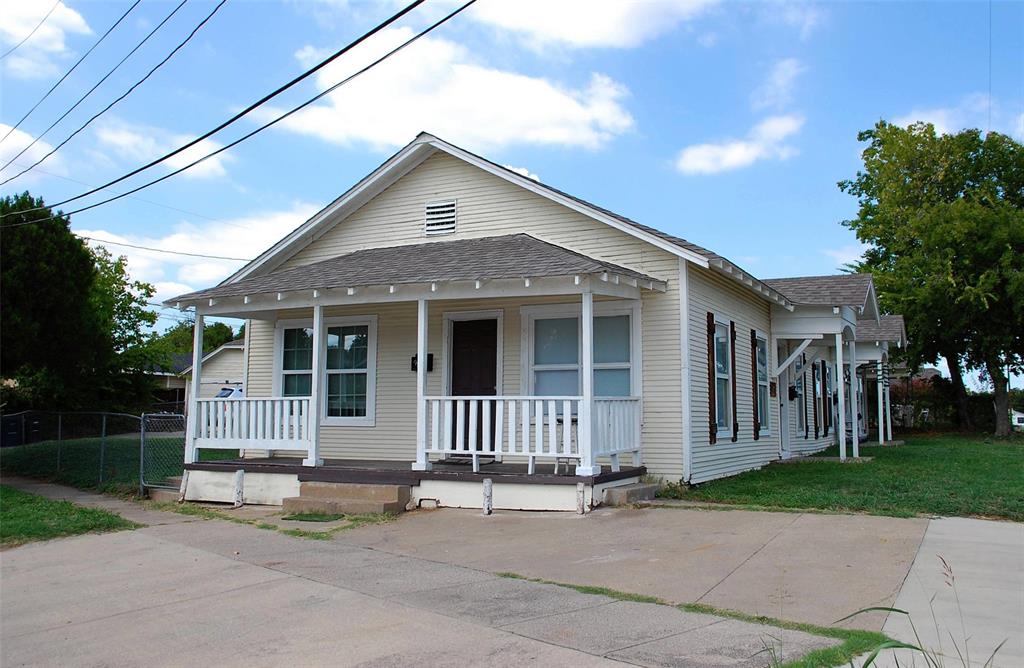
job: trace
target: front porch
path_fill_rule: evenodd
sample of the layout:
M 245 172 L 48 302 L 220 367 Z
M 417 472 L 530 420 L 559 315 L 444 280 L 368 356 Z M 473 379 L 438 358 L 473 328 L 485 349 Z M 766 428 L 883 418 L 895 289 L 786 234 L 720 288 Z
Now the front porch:
M 186 435 L 186 469 L 213 472 L 241 465 L 228 461 L 219 470 L 197 460 L 200 450 L 240 450 L 246 472 L 295 475 L 295 480 L 350 478 L 399 480 L 417 485 L 468 482 L 501 475 L 503 484 L 574 485 L 583 481 L 590 495 L 611 474 L 639 479 L 643 428 L 641 299 L 665 291 L 664 283 L 622 267 L 599 262 L 520 234 L 514 237 L 423 244 L 410 248 L 364 250 L 314 265 L 279 272 L 273 284 L 257 277 L 181 299 L 180 307 L 196 307 L 195 350 L 202 350 L 202 325 L 207 316 L 232 316 L 249 320 L 248 335 L 262 337 L 247 353 L 266 361 L 250 362 L 246 398 L 191 399 Z M 373 254 L 379 283 L 342 287 L 335 284 L 339 264 L 356 273 L 363 253 Z M 389 250 L 430 266 L 429 281 L 407 279 L 408 267 L 380 259 Z M 532 253 L 539 268 L 508 264 L 511 252 Z M 458 269 L 435 266 L 429 255 L 460 258 Z M 192 383 L 202 382 L 202 360 L 196 355 Z

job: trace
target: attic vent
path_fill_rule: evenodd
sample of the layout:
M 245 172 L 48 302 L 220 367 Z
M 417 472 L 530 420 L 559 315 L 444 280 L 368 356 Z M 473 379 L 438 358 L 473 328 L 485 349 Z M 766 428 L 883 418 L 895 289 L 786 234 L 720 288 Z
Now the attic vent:
M 442 201 L 428 202 L 425 209 L 425 225 L 424 230 L 426 235 L 436 235 L 453 233 L 456 228 L 456 199 Z

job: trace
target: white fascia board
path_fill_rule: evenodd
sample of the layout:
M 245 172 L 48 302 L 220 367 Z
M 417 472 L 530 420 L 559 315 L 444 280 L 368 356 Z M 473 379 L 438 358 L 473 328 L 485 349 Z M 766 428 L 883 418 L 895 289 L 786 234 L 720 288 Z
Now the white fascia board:
M 244 345 L 242 346 L 231 345 L 234 341 L 223 344 L 203 357 L 202 362 L 204 364 L 224 350 L 229 350 L 233 349 L 235 350 L 244 351 Z M 180 376 L 184 376 L 190 373 L 192 368 L 191 364 L 178 374 Z
M 780 293 L 749 275 L 741 269 L 725 260 L 715 259 L 710 262 L 710 268 L 742 285 L 746 288 L 789 311 L 794 311 L 794 305 Z

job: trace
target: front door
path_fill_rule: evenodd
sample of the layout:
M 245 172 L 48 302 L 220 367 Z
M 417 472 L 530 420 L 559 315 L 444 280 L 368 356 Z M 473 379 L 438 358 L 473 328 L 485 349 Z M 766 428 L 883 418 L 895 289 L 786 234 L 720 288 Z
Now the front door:
M 451 327 L 450 370 L 451 396 L 497 396 L 497 319 L 483 319 L 481 320 L 452 320 Z M 482 419 L 478 419 L 476 441 L 477 450 L 482 449 L 484 424 Z M 469 421 L 468 416 L 464 419 L 464 442 L 467 448 L 472 441 L 469 432 Z M 453 442 L 456 441 L 457 420 L 453 420 Z M 493 423 L 495 412 L 492 405 L 490 427 L 493 434 Z M 482 417 L 482 411 L 478 414 Z

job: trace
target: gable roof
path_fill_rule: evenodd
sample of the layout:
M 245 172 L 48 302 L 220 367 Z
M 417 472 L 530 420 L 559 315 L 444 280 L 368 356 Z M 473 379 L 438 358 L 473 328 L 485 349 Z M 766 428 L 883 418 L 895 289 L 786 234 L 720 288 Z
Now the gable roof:
M 221 297 L 234 297 L 265 293 L 320 289 L 363 287 L 377 285 L 424 283 L 447 281 L 493 280 L 612 273 L 644 281 L 659 282 L 655 279 L 630 269 L 584 255 L 524 234 L 429 242 L 419 244 L 365 249 L 286 270 L 249 278 L 180 296 L 170 301 L 186 302 Z
M 438 151 L 451 155 L 496 176 L 610 226 L 696 264 L 721 274 L 769 300 L 791 309 L 792 305 L 785 296 L 720 255 L 693 243 L 634 221 L 513 171 L 426 133 L 420 133 L 414 140 L 396 153 L 345 193 L 263 253 L 222 282 L 221 286 L 271 272 L 285 261 L 316 240 L 328 230 Z
M 796 304 L 823 306 L 846 306 L 858 308 L 862 312 L 874 312 L 869 309 L 873 304 L 874 289 L 871 275 L 864 273 L 834 275 L 765 279 L 765 283 L 783 294 Z
M 245 342 L 244 338 L 240 338 L 225 343 L 205 355 L 202 360 L 203 364 L 215 356 L 226 350 L 244 350 L 245 346 Z M 191 372 L 192 366 L 191 361 L 192 353 L 183 353 L 180 355 L 186 355 L 188 362 L 186 366 L 178 372 L 178 375 L 185 375 Z
M 856 328 L 856 341 L 885 341 L 896 342 L 901 348 L 907 339 L 903 315 L 882 315 L 877 322 L 874 318 L 859 319 Z

